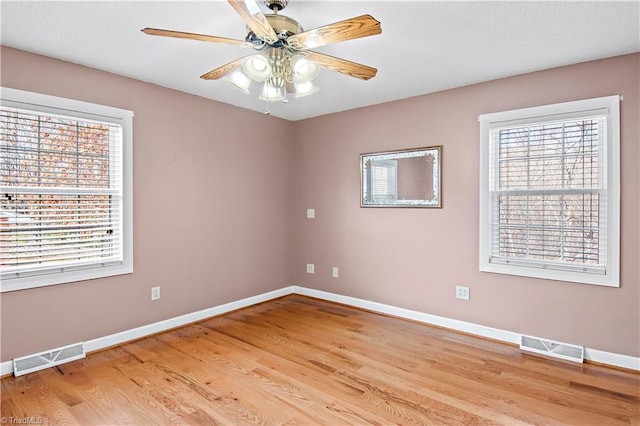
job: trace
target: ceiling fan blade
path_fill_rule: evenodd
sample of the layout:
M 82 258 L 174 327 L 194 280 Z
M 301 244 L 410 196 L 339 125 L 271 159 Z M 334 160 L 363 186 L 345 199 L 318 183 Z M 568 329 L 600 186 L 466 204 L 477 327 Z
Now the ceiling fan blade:
M 377 75 L 377 69 L 375 68 L 338 58 L 328 55 L 315 52 L 306 52 L 306 58 L 317 63 L 320 66 L 329 69 L 364 80 L 368 80 Z
M 221 78 L 229 74 L 242 65 L 242 63 L 246 60 L 246 56 L 238 59 L 226 64 L 219 67 L 200 76 L 200 78 L 207 80 L 216 80 Z
M 205 41 L 205 42 L 222 43 L 234 45 L 239 45 L 245 47 L 252 47 L 252 44 L 241 40 L 225 38 L 221 37 L 192 33 L 152 28 L 143 28 L 141 31 L 149 35 L 186 39 Z
M 382 30 L 379 22 L 369 14 L 356 17 L 331 24 L 307 31 L 288 37 L 287 41 L 292 48 L 299 50 L 304 50 L 339 42 L 380 34 Z
M 261 39 L 270 44 L 276 43 L 279 39 L 265 16 L 259 8 L 255 0 L 227 0 L 228 2 L 242 18 L 250 29 Z

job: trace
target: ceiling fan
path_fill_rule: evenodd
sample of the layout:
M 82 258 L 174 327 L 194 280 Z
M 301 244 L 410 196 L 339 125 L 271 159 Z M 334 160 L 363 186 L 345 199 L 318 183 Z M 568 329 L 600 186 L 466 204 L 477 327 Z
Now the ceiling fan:
M 277 13 L 288 5 L 288 0 L 264 0 L 265 5 L 273 12 L 269 14 L 263 14 L 255 0 L 227 0 L 246 23 L 248 33 L 244 40 L 152 28 L 145 28 L 141 31 L 149 35 L 170 37 L 236 45 L 258 52 L 235 60 L 202 75 L 201 79 L 216 80 L 223 78 L 247 94 L 252 82 L 264 83 L 259 99 L 268 101 L 287 101 L 286 94 L 291 93 L 298 97 L 309 95 L 318 90 L 312 81 L 317 75 L 320 67 L 364 80 L 368 80 L 376 75 L 378 69 L 313 51 L 309 49 L 335 43 L 380 34 L 381 28 L 380 23 L 370 15 L 362 15 L 306 31 L 292 18 Z

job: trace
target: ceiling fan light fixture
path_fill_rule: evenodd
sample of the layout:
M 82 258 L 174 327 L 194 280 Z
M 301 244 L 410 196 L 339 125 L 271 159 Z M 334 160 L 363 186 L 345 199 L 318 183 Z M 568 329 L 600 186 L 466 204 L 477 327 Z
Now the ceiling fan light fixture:
M 319 72 L 319 68 L 318 64 L 314 62 L 309 60 L 303 55 L 297 53 L 291 60 L 291 66 L 295 81 L 301 83 L 305 83 L 310 82 L 317 76 Z
M 320 89 L 310 81 L 309 82 L 299 83 L 294 83 L 295 91 L 295 97 L 298 98 L 307 96 L 312 94 L 318 91 Z
M 247 94 L 251 93 L 249 89 L 252 81 L 242 70 L 238 69 L 233 72 L 224 78 L 227 82 Z
M 284 93 L 282 87 L 277 87 L 272 84 L 269 81 L 265 82 L 260 96 L 259 97 L 260 100 L 271 102 L 276 101 L 280 101 L 284 100 Z
M 253 55 L 247 58 L 244 62 L 242 66 L 243 70 L 250 79 L 260 82 L 268 80 L 272 75 L 272 69 L 268 59 L 265 56 L 257 54 L 259 55 Z
M 311 95 L 320 89 L 312 81 L 318 76 L 320 67 L 364 80 L 368 80 L 376 75 L 378 69 L 309 50 L 313 48 L 379 34 L 382 32 L 380 22 L 367 13 L 306 31 L 296 20 L 279 13 L 286 7 L 289 0 L 261 0 L 272 13 L 263 13 L 256 0 L 226 0 L 245 23 L 247 32 L 244 40 L 201 34 L 144 27 L 143 32 L 149 35 L 227 44 L 253 49 L 254 53 L 234 60 L 201 75 L 200 78 L 208 81 L 223 79 L 246 94 L 250 93 L 250 87 L 253 82 L 264 84 L 258 99 L 267 101 L 267 114 L 270 101 L 280 101 L 287 102 L 287 93 L 293 93 L 297 98 Z

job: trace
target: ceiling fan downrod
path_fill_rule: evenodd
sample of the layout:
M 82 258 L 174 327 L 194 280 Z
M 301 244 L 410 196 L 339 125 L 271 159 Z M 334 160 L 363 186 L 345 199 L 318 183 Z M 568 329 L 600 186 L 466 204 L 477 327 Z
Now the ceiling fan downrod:
M 288 0 L 265 0 L 264 2 L 267 7 L 268 8 L 273 11 L 274 14 L 276 14 L 287 6 L 288 2 Z

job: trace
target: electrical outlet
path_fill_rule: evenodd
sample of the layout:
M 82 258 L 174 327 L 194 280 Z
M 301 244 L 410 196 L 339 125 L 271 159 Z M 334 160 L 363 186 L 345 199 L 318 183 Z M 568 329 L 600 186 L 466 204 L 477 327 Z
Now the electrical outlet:
M 306 267 L 306 272 L 310 274 L 314 274 L 314 270 L 315 268 L 314 264 L 307 264 Z
M 158 286 L 151 288 L 151 299 L 152 301 L 161 299 L 160 298 L 160 287 Z
M 469 300 L 470 298 L 470 291 L 469 287 L 463 286 L 458 286 L 460 285 L 456 286 L 456 298 L 464 300 Z
M 315 217 L 315 209 L 307 209 L 307 218 L 312 219 L 316 218 Z
M 332 270 L 332 275 L 334 278 L 338 278 L 339 276 L 339 268 L 337 267 L 333 267 Z

